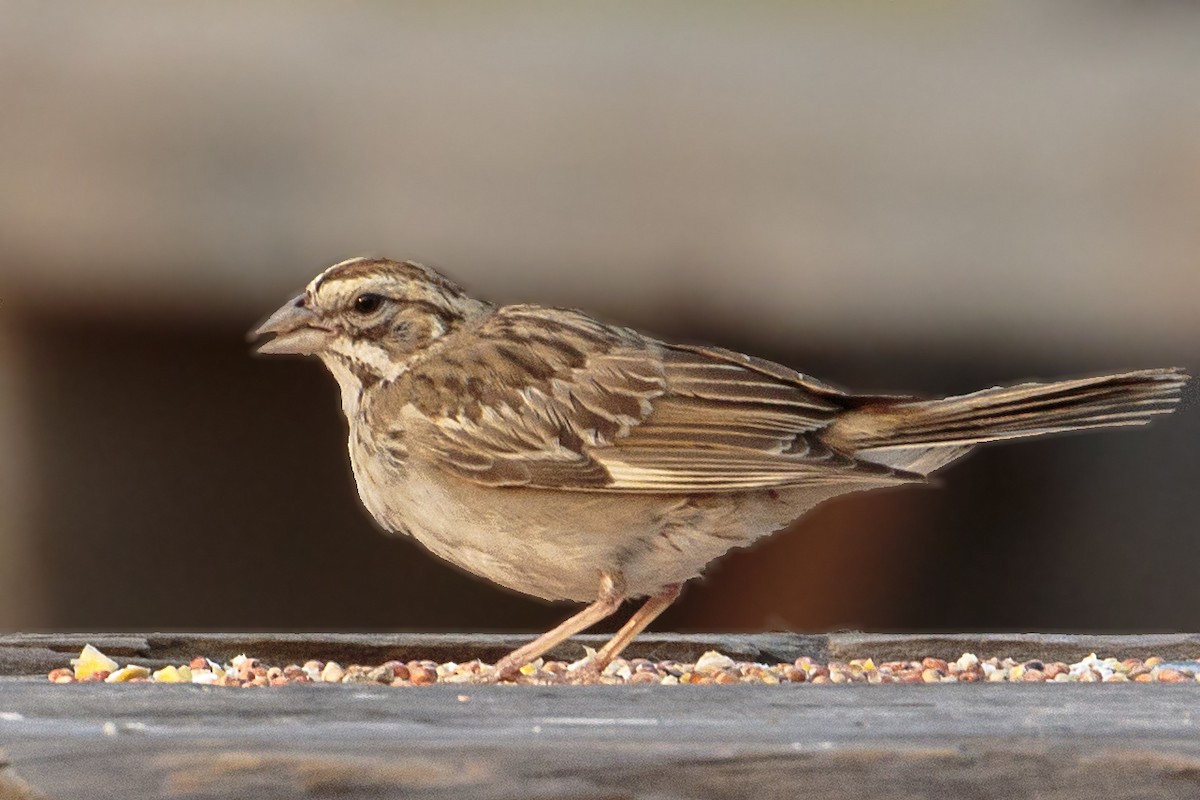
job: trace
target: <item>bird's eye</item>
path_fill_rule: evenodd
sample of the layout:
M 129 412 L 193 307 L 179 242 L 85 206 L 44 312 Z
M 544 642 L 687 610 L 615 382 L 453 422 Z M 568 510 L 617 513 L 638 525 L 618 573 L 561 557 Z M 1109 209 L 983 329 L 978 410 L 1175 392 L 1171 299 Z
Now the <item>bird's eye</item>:
M 384 299 L 381 295 L 370 293 L 365 293 L 355 298 L 353 307 L 356 313 L 364 315 L 374 313 L 382 306 Z

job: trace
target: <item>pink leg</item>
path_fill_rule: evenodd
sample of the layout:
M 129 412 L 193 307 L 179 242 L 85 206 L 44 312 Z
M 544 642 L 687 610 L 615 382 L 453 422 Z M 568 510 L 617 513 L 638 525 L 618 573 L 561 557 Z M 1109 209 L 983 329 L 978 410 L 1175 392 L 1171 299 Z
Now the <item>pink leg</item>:
M 671 584 L 655 595 L 649 598 L 631 617 L 627 622 L 604 646 L 588 666 L 597 672 L 601 671 L 624 650 L 626 646 L 656 618 L 671 605 L 681 592 L 681 584 Z
M 514 675 L 521 667 L 537 658 L 571 636 L 606 618 L 615 612 L 624 598 L 624 581 L 620 573 L 602 573 L 597 600 L 553 629 L 509 654 L 496 663 L 492 676 L 495 680 Z

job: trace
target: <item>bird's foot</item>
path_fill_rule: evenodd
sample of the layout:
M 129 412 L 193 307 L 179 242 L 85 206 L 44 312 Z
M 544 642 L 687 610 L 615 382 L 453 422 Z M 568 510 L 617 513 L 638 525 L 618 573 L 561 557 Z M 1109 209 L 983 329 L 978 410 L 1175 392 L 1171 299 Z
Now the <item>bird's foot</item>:
M 520 669 L 522 665 L 508 658 L 503 658 L 490 668 L 491 669 L 480 674 L 479 683 L 486 684 L 495 684 L 514 681 L 520 674 Z
M 600 683 L 601 676 L 603 672 L 603 666 L 589 663 L 570 670 L 567 674 L 567 679 L 569 683 L 576 684 L 595 684 Z

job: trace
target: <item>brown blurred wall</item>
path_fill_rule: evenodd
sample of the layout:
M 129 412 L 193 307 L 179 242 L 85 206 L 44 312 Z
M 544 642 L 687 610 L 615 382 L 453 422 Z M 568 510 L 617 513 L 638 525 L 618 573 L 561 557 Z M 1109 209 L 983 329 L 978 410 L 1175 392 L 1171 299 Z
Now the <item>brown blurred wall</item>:
M 49 316 L 25 320 L 27 408 L 26 521 L 13 529 L 22 555 L 9 611 L 15 627 L 162 629 L 534 629 L 565 612 L 465 577 L 409 542 L 383 537 L 359 505 L 349 470 L 334 383 L 315 362 L 251 358 L 241 326 L 181 326 L 151 319 L 135 323 Z M 1191 628 L 1191 569 L 1200 541 L 1188 535 L 1199 512 L 1194 456 L 1179 445 L 1200 434 L 1194 395 L 1183 413 L 1150 428 L 983 449 L 947 473 L 938 486 L 847 497 L 819 509 L 789 531 L 718 563 L 660 623 L 666 628 L 731 630 L 863 628 L 1162 629 Z M 1030 374 L 1090 371 L 1117 364 L 1055 361 L 1031 351 L 986 367 L 881 350 L 777 351 L 766 354 L 851 385 L 901 385 L 932 391 L 956 391 Z
M 415 4 L 0 4 L 0 613 L 0 628 L 538 629 L 566 612 L 486 586 L 375 530 L 355 498 L 332 381 L 312 362 L 252 359 L 244 332 L 326 264 L 366 251 L 429 261 L 489 299 L 579 306 L 662 335 L 744 349 L 856 390 L 948 393 L 1024 379 L 1166 364 L 1200 367 L 1200 7 L 1182 2 L 988 2 L 965 4 Z M 947 473 L 942 487 L 858 496 L 824 506 L 792 530 L 717 564 L 659 624 L 665 628 L 1197 629 L 1200 407 L 1194 386 L 1179 413 L 1147 429 L 985 449 Z

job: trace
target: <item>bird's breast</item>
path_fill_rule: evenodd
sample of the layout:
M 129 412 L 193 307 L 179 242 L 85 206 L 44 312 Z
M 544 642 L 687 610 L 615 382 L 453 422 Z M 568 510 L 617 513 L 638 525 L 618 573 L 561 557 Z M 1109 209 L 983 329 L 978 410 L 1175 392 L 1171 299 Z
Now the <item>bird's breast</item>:
M 410 503 L 405 491 L 408 483 L 406 464 L 408 454 L 400 435 L 384 443 L 377 441 L 367 425 L 351 423 L 348 446 L 352 469 L 360 499 L 366 509 L 385 530 L 398 534 L 408 534 L 409 528 L 405 521 Z

